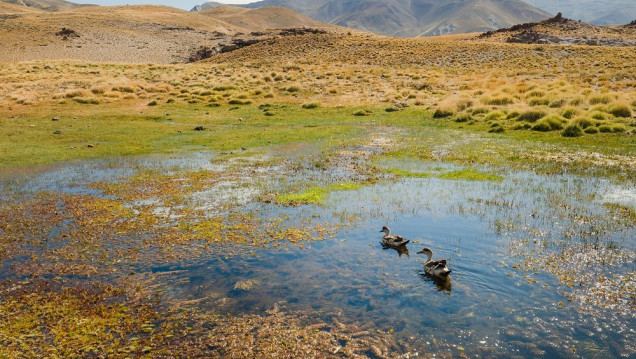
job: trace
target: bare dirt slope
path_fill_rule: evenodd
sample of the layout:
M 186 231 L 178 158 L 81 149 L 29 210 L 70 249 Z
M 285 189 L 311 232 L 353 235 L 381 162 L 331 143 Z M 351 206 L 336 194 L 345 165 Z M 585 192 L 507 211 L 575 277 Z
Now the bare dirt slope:
M 248 34 L 252 32 L 284 26 L 297 27 L 321 25 L 328 29 L 330 25 L 322 24 L 287 9 L 273 8 L 253 10 L 225 8 L 222 18 L 203 12 L 190 12 L 169 7 L 148 5 L 108 7 L 94 6 L 59 12 L 47 12 L 25 7 L 1 3 L 0 11 L 5 15 L 0 18 L 0 41 L 7 51 L 0 52 L 0 62 L 65 59 L 103 62 L 158 63 L 186 62 L 195 51 L 202 46 L 215 46 L 238 33 Z

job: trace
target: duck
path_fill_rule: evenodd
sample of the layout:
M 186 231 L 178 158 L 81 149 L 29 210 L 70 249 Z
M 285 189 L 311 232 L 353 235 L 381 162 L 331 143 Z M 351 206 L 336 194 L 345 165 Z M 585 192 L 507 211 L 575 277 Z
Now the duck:
M 411 241 L 405 239 L 399 235 L 391 235 L 389 227 L 385 226 L 384 225 L 380 232 L 384 232 L 385 233 L 383 237 L 381 242 L 383 246 L 391 247 L 395 247 L 404 246 Z
M 446 260 L 444 259 L 436 260 L 432 260 L 433 253 L 431 249 L 427 247 L 416 253 L 423 254 L 427 256 L 427 260 L 424 264 L 424 271 L 431 276 L 442 278 L 447 277 L 452 271 L 446 267 Z

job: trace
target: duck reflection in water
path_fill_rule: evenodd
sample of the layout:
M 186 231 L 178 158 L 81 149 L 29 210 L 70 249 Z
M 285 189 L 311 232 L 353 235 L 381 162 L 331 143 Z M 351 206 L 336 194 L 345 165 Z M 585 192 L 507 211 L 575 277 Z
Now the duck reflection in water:
M 438 291 L 442 292 L 449 295 L 451 294 L 452 286 L 452 282 L 450 277 L 442 277 L 432 276 L 424 272 L 420 272 L 420 276 L 427 281 L 432 281 L 435 285 Z
M 400 258 L 404 253 L 407 257 L 409 257 L 409 253 L 408 248 L 404 245 L 397 246 L 389 245 L 385 243 L 381 242 L 381 245 L 384 250 L 391 249 L 395 250 L 398 254 Z

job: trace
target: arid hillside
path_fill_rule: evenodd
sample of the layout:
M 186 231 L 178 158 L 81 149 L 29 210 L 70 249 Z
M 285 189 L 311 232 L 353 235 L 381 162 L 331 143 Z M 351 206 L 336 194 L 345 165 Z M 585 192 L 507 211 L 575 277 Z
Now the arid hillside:
M 221 48 L 236 41 L 236 34 L 248 34 L 281 27 L 313 27 L 332 28 L 287 9 L 274 7 L 252 10 L 227 7 L 196 13 L 163 6 L 126 6 L 112 7 L 90 6 L 62 12 L 47 12 L 23 6 L 0 3 L 0 12 L 4 14 L 0 20 L 0 41 L 7 50 L 0 53 L 0 61 L 54 60 L 58 59 L 91 61 L 95 62 L 160 63 L 187 62 L 200 47 Z

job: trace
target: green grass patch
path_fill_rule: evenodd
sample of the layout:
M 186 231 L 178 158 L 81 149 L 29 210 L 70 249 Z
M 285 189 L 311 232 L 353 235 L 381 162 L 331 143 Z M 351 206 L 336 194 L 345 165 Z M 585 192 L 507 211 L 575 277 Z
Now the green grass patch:
M 432 174 L 424 172 L 416 172 L 408 171 L 396 168 L 390 168 L 392 169 L 387 169 L 383 171 L 385 172 L 399 177 L 414 178 L 428 178 L 433 176 Z
M 439 175 L 438 177 L 442 179 L 455 180 L 485 181 L 493 181 L 498 182 L 504 180 L 504 177 L 496 175 L 480 172 L 473 169 L 463 169 L 461 170 L 451 171 Z
M 354 183 L 339 183 L 324 187 L 314 186 L 316 187 L 311 187 L 299 193 L 294 193 L 276 196 L 275 202 L 287 206 L 296 206 L 306 204 L 312 204 L 319 205 L 323 203 L 323 202 L 330 193 L 334 191 L 355 190 L 360 188 L 362 184 Z

